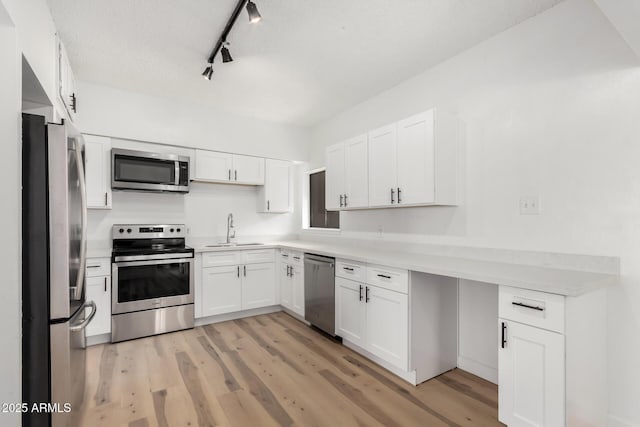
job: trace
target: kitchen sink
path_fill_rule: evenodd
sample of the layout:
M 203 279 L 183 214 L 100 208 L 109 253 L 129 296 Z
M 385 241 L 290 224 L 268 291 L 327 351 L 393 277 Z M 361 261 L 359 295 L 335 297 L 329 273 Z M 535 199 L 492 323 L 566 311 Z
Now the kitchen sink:
M 225 247 L 232 247 L 257 246 L 261 246 L 265 244 L 263 243 L 219 243 L 215 244 L 209 245 L 204 246 L 210 248 Z

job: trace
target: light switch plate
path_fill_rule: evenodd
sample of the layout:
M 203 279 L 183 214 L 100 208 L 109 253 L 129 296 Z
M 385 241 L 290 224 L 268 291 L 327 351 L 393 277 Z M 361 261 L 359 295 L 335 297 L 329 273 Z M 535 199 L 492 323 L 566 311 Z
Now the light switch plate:
M 540 215 L 540 200 L 538 196 L 523 196 L 520 200 L 520 215 Z

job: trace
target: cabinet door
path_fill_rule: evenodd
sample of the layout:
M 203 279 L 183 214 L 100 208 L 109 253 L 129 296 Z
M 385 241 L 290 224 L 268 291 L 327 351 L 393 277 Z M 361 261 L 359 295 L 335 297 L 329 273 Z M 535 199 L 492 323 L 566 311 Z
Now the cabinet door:
M 377 356 L 403 370 L 408 370 L 408 295 L 370 285 L 366 285 L 365 293 L 366 309 L 366 349 Z
M 344 180 L 345 184 L 346 204 L 346 208 L 358 208 L 368 206 L 369 201 L 368 198 L 369 185 L 368 178 L 368 140 L 367 135 L 362 135 L 345 142 L 345 175 Z
M 435 155 L 434 132 L 434 110 L 430 110 L 401 121 L 398 124 L 397 151 L 397 172 L 399 192 L 397 198 L 399 204 L 418 204 L 433 203 L 435 199 Z
M 285 161 L 267 159 L 265 165 L 265 181 L 266 203 L 266 211 L 272 213 L 289 212 L 291 209 L 291 190 L 290 186 L 291 162 Z
M 565 426 L 565 366 L 564 335 L 515 322 L 500 319 L 499 331 L 501 344 L 503 333 L 505 341 L 499 350 L 499 420 L 511 427 Z
M 88 209 L 111 209 L 112 205 L 111 182 L 111 142 L 110 138 L 84 135 L 85 147 L 85 166 L 87 205 Z
M 292 304 L 293 305 L 292 310 L 300 316 L 304 317 L 305 313 L 305 305 L 304 282 L 304 267 L 294 265 L 291 272 L 292 276 L 291 278 L 293 295 Z
M 196 163 L 194 180 L 213 181 L 220 181 L 227 182 L 231 181 L 233 165 L 232 158 L 234 157 L 230 154 L 210 151 L 196 150 L 195 153 L 195 159 Z
M 249 309 L 274 305 L 276 302 L 276 290 L 275 263 L 261 263 L 259 264 L 251 264 L 242 266 L 242 309 Z
M 68 114 L 69 118 L 73 121 L 77 112 L 77 91 L 75 79 L 68 57 L 66 50 L 61 42 L 58 42 L 58 86 L 59 96 Z
M 326 179 L 325 192 L 325 206 L 326 210 L 338 210 L 343 207 L 343 200 L 345 192 L 345 160 L 344 143 L 338 143 L 327 148 L 325 154 L 326 168 L 325 181 Z
M 386 206 L 395 205 L 397 201 L 397 173 L 396 144 L 397 135 L 396 124 L 375 130 L 369 133 L 368 137 L 369 175 L 369 206 Z
M 95 316 L 86 329 L 86 335 L 89 336 L 111 333 L 111 285 L 110 276 L 100 276 L 96 277 L 86 277 L 86 300 L 95 302 L 97 311 Z M 87 314 L 89 314 L 90 309 L 87 309 Z
M 263 185 L 265 180 L 264 171 L 265 159 L 256 157 L 239 155 L 233 155 L 233 166 L 232 181 L 242 184 L 259 185 Z
M 336 334 L 349 341 L 364 348 L 365 346 L 365 311 L 366 307 L 364 299 L 364 284 L 343 278 L 336 277 L 335 282 L 335 292 Z
M 288 309 L 293 310 L 293 282 L 289 274 L 290 268 L 289 264 L 282 264 L 280 268 L 279 280 L 280 288 L 280 304 Z
M 241 310 L 242 306 L 241 266 L 226 266 L 206 268 L 202 269 L 202 316 L 208 316 L 232 312 Z

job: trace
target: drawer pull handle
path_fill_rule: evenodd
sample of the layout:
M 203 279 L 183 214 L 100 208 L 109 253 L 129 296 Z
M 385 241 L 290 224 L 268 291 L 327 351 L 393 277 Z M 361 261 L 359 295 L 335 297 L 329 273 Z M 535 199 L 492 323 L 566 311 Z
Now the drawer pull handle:
M 300 260 L 300 257 L 296 256 L 292 257 L 296 260 Z
M 354 271 L 354 269 L 349 267 L 344 267 L 342 268 L 346 271 Z
M 530 305 L 519 302 L 512 302 L 512 305 L 518 306 L 539 311 L 544 311 L 544 309 L 543 307 L 535 306 Z
M 88 265 L 87 268 L 100 268 L 100 265 Z
M 379 274 L 377 276 L 382 278 L 391 279 L 391 276 L 387 275 Z
M 507 327 L 505 322 L 501 322 L 502 326 L 501 331 L 501 347 L 504 349 L 506 346 L 507 341 L 506 340 L 506 329 Z
M 365 293 L 365 303 L 368 303 L 370 299 L 369 294 L 369 288 L 370 287 L 366 286 Z
M 363 299 L 362 290 L 363 292 L 363 287 L 361 284 L 359 287 L 359 301 L 362 301 Z

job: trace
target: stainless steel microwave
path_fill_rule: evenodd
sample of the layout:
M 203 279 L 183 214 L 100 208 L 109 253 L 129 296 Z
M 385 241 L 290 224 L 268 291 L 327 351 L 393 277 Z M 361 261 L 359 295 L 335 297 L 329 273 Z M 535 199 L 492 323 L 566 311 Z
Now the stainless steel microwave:
M 172 192 L 189 193 L 189 157 L 170 154 L 145 152 L 121 149 L 112 149 L 112 188 L 122 190 Z

